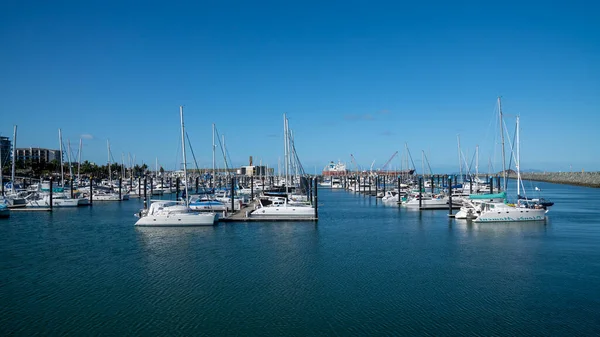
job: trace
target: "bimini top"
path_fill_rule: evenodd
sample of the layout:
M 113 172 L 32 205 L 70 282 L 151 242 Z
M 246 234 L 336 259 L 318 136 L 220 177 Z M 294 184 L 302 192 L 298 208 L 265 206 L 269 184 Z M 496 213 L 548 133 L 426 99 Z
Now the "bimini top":
M 493 199 L 500 199 L 498 198 L 505 199 L 506 197 L 506 193 L 504 190 L 503 192 L 492 194 L 471 194 L 469 195 L 469 199 L 474 200 Z

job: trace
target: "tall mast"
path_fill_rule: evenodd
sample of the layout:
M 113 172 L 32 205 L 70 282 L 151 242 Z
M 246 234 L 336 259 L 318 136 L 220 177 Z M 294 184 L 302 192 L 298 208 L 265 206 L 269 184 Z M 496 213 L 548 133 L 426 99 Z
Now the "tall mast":
M 423 176 L 425 175 L 424 166 L 425 161 L 424 158 L 424 150 L 422 150 L 422 170 L 421 175 Z
M 463 178 L 462 177 L 462 161 L 461 154 L 460 141 L 460 137 L 461 136 L 457 135 L 458 152 L 459 168 L 459 177 Z
M 227 162 L 227 155 L 225 143 L 225 137 L 226 136 L 222 135 L 222 144 L 224 157 L 224 161 L 225 167 L 227 171 L 227 175 L 229 175 L 228 167 Z
M 215 125 L 213 122 L 212 127 L 212 178 L 214 182 L 215 176 L 215 152 L 216 148 L 215 141 Z
M 67 159 L 68 158 L 69 165 L 69 169 L 70 179 L 73 179 L 72 164 L 71 157 L 71 153 L 70 140 L 68 140 L 68 145 L 67 149 L 68 153 Z
M 516 135 L 516 146 L 517 158 L 516 162 L 517 176 L 517 195 L 520 195 L 520 184 L 521 180 L 520 171 L 520 152 L 519 125 L 519 117 L 517 114 L 516 119 L 516 128 L 517 126 Z
M 293 166 L 294 170 L 294 173 L 293 180 L 300 180 L 298 169 L 298 164 L 294 157 L 295 156 L 295 152 L 294 139 L 293 130 L 290 131 L 290 141 L 291 139 L 290 148 L 290 162 Z M 294 154 L 292 154 L 292 149 L 294 152 Z
M 107 144 L 108 162 L 109 180 L 109 185 L 112 186 L 112 171 L 111 166 L 110 149 L 109 141 L 107 138 Z
M 77 178 L 78 186 L 80 186 L 80 175 L 81 159 L 82 143 L 82 139 L 80 138 L 79 146 L 78 157 L 78 167 Z
M 285 178 L 286 194 L 289 193 L 289 189 L 288 176 L 289 172 L 288 151 L 288 138 L 287 123 L 287 119 L 285 113 L 284 114 L 284 162 Z
M 501 99 L 499 96 L 498 98 L 499 118 L 501 135 L 502 155 L 502 159 L 503 177 L 504 181 L 503 186 L 503 191 L 506 191 L 507 183 L 507 174 L 506 170 L 505 153 L 504 133 L 503 122 L 503 117 L 501 105 Z
M 14 128 L 13 141 L 12 156 L 12 160 L 11 181 L 11 192 L 14 193 L 15 183 L 15 173 L 16 165 L 15 167 L 16 161 L 16 151 L 17 131 L 17 125 L 15 125 Z
M 476 162 L 475 166 L 476 172 L 476 177 L 478 177 L 478 171 L 479 155 L 479 147 L 480 146 L 476 145 Z
M 185 204 L 187 208 L 189 206 L 188 201 L 188 193 L 187 174 L 187 170 L 185 144 L 185 137 L 183 113 L 183 106 L 180 106 L 181 131 L 182 143 L 183 161 L 184 177 L 185 185 L 184 183 L 185 193 Z
M 64 187 L 64 176 L 63 157 L 62 136 L 61 129 L 59 129 L 59 136 L 60 154 L 60 159 L 61 177 L 61 187 L 65 188 Z

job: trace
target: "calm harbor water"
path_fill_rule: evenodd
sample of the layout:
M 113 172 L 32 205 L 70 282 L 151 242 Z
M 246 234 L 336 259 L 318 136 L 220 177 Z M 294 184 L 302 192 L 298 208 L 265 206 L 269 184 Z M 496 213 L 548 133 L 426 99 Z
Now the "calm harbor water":
M 444 211 L 411 211 L 403 208 L 384 206 L 371 198 L 342 191 L 319 190 L 320 222 L 316 223 L 228 223 L 209 228 L 135 228 L 133 214 L 143 203 L 134 199 L 120 203 L 96 203 L 92 208 L 58 209 L 52 213 L 13 213 L 10 219 L 0 221 L 0 332 L 4 335 L 62 334 L 83 335 L 407 335 L 600 335 L 600 189 L 536 183 L 542 190 L 543 196 L 556 202 L 546 222 L 479 224 L 449 219 Z

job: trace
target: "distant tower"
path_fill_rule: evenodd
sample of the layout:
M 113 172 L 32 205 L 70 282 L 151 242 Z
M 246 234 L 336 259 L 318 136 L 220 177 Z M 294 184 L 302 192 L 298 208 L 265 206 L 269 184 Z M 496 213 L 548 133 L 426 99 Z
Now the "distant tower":
M 252 156 L 249 156 L 249 166 L 253 166 L 253 160 Z

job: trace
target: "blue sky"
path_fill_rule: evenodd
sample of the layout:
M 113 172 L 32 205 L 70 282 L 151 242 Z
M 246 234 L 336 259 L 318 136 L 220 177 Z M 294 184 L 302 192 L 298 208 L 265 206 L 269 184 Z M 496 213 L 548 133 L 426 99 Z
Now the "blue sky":
M 480 170 L 486 171 L 489 159 L 499 166 L 495 109 L 497 96 L 502 96 L 507 125 L 513 131 L 515 114 L 521 114 L 522 167 L 549 170 L 600 170 L 600 124 L 597 98 L 600 93 L 600 6 L 593 1 L 520 2 L 473 2 L 279 1 L 264 2 L 230 1 L 150 2 L 106 1 L 8 1 L 0 12 L 0 90 L 1 134 L 12 137 L 13 125 L 18 124 L 18 146 L 58 147 L 58 127 L 74 145 L 84 136 L 83 160 L 106 163 L 106 139 L 110 139 L 114 159 L 120 160 L 122 152 L 154 166 L 156 157 L 166 169 L 175 169 L 180 161 L 179 105 L 185 106 L 186 127 L 201 168 L 212 165 L 211 125 L 215 122 L 235 165 L 245 164 L 250 156 L 274 167 L 283 155 L 283 112 L 287 112 L 301 160 L 308 172 L 320 171 L 329 160 L 350 162 L 351 152 L 362 167 L 381 167 L 396 150 L 402 152 L 407 142 L 418 170 L 421 166 L 421 154 L 424 150 L 435 173 L 458 171 L 457 134 L 465 156 L 473 157 L 476 145 L 480 145 Z M 400 155 L 389 166 L 400 166 Z

